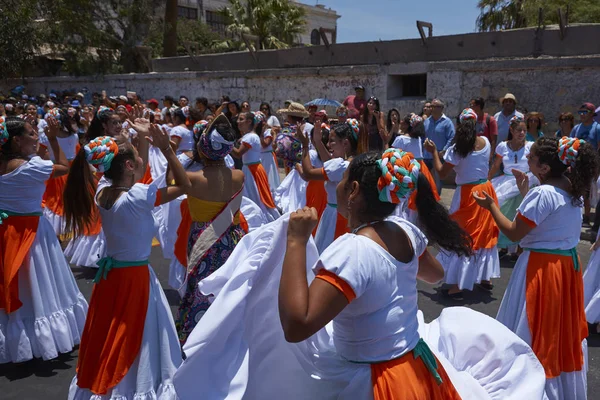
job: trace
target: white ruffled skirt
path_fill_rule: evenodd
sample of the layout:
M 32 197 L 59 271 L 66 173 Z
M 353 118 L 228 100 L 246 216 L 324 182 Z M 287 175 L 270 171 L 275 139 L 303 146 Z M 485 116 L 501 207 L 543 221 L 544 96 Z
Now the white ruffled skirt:
M 480 249 L 475 251 L 473 256 L 469 257 L 459 256 L 455 254 L 440 250 L 436 258 L 441 264 L 445 272 L 444 282 L 448 284 L 457 284 L 460 289 L 472 290 L 475 284 L 485 281 L 500 277 L 500 266 L 497 248 L 494 247 L 490 249 Z
M 251 172 L 249 168 L 244 164 L 243 171 L 245 176 L 243 192 L 242 191 L 243 196 L 248 198 L 258 205 L 265 216 L 269 223 L 279 218 L 280 214 L 278 210 L 267 207 L 261 200 L 257 185 Z
M 297 170 L 293 169 L 289 173 L 275 190 L 274 195 L 274 199 L 276 206 L 280 208 L 284 214 L 286 213 L 300 209 L 306 206 L 306 192 L 308 183 L 304 180 L 303 180 Z
M 272 194 L 274 194 L 275 190 L 280 184 L 280 178 L 278 168 L 274 156 L 274 152 L 270 151 L 266 152 L 262 152 L 260 156 L 263 167 L 266 171 L 269 183 Z
M 64 251 L 65 256 L 69 259 L 71 264 L 78 266 L 97 268 L 97 261 L 106 256 L 106 238 L 102 229 L 99 234 L 91 236 L 82 235 L 71 240 Z
M 351 363 L 343 359 L 336 351 L 333 339 L 333 323 L 329 324 L 307 340 L 293 345 L 285 341 L 278 313 L 278 293 L 285 248 L 288 214 L 280 219 L 244 237 L 225 264 L 217 271 L 199 283 L 199 288 L 204 294 L 215 293 L 214 302 L 189 337 L 183 348 L 187 358 L 175 375 L 174 381 L 178 396 L 182 400 L 204 398 L 214 400 L 235 399 L 346 400 L 373 399 L 373 390 L 370 365 Z M 462 399 L 487 399 L 508 400 L 541 399 L 544 390 L 545 376 L 543 368 L 528 345 L 505 327 L 491 318 L 466 308 L 458 307 L 444 310 L 438 319 L 426 324 L 420 315 L 419 332 L 443 365 Z M 307 277 L 309 282 L 314 278 L 311 267 L 318 257 L 312 238 L 307 247 Z
M 56 236 L 60 236 L 65 232 L 66 224 L 64 217 L 56 214 L 52 211 L 46 208 L 43 208 L 43 215 L 50 224 L 55 233 Z
M 37 358 L 48 360 L 55 358 L 61 353 L 68 353 L 78 344 L 85 325 L 88 306 L 87 302 L 79 290 L 73 275 L 50 223 L 45 218 L 40 217 L 37 233 L 25 264 L 18 271 L 19 289 L 19 298 L 23 305 L 11 314 L 6 314 L 4 310 L 0 310 L 0 363 L 22 362 Z
M 592 324 L 600 322 L 600 250 L 594 250 L 592 253 L 583 276 L 584 288 L 584 301 L 587 322 Z
M 497 320 L 513 332 L 514 332 L 530 346 L 532 341 L 527 315 L 526 294 L 527 267 L 530 251 L 524 251 L 520 256 L 515 266 L 498 312 Z M 569 372 L 563 372 L 557 377 L 546 380 L 544 399 L 557 400 L 575 400 L 587 398 L 587 379 L 588 359 L 587 342 L 584 338 L 582 342 L 582 347 L 584 358 L 583 368 L 581 371 Z
M 68 400 L 176 400 L 177 396 L 172 381 L 175 372 L 181 363 L 181 351 L 173 319 L 168 302 L 153 270 L 149 265 L 150 277 L 150 292 L 141 347 L 138 356 L 123 379 L 105 395 L 96 395 L 87 389 L 77 387 L 77 377 L 75 376 L 70 384 Z
M 335 239 L 335 233 L 337 218 L 338 213 L 336 208 L 332 206 L 328 203 L 323 213 L 319 222 L 315 236 L 315 243 L 320 255 Z

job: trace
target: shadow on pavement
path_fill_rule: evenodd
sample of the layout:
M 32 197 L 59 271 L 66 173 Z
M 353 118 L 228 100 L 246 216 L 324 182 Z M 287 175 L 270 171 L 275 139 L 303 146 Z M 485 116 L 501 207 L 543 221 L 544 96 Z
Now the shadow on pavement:
M 476 304 L 489 304 L 499 299 L 492 293 L 481 290 L 476 287 L 475 286 L 473 291 L 463 291 L 463 300 L 456 300 L 446 297 L 442 293 L 442 287 L 434 288 L 435 293 L 431 293 L 421 290 L 418 291 L 420 294 L 439 304 L 446 306 L 464 306 Z
M 96 268 L 84 267 L 72 267 L 71 269 L 76 280 L 80 280 L 82 279 L 89 280 L 93 280 L 98 270 Z
M 170 306 L 171 306 L 179 307 L 180 301 L 181 303 L 181 298 L 177 290 L 170 288 L 164 288 L 163 286 L 163 290 Z
M 10 381 L 20 380 L 34 375 L 38 377 L 51 377 L 57 375 L 57 370 L 67 370 L 73 368 L 73 365 L 68 365 L 76 358 L 76 354 L 73 354 L 78 347 L 77 345 L 73 352 L 59 355 L 56 359 L 45 361 L 41 359 L 34 359 L 30 361 L 22 363 L 9 363 L 0 365 L 0 377 L 5 377 Z

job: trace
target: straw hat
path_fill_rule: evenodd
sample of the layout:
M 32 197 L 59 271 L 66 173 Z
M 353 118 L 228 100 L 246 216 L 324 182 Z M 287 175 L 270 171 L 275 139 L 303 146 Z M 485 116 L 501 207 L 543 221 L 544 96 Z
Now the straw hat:
M 280 109 L 279 108 L 278 113 L 297 117 L 308 117 L 309 115 L 308 111 L 306 109 L 302 104 L 295 102 L 291 102 L 291 104 L 287 107 L 289 108 Z
M 219 123 L 223 123 L 229 126 L 230 127 L 232 127 L 231 123 L 227 117 L 223 114 L 221 113 L 210 122 L 204 132 L 208 134 L 210 133 L 213 128 L 214 125 Z
M 500 101 L 501 105 L 505 100 L 512 100 L 516 103 L 517 103 L 517 99 L 516 98 L 513 94 L 509 93 L 505 94 L 501 99 L 500 97 Z

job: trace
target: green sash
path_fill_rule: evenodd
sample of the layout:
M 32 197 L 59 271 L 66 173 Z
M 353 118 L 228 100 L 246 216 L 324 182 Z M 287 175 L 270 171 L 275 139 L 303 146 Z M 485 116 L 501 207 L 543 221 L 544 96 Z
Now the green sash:
M 120 261 L 116 260 L 111 257 L 105 257 L 96 262 L 99 268 L 95 277 L 93 281 L 95 283 L 99 283 L 101 279 L 106 279 L 109 271 L 114 268 L 121 268 L 137 266 L 142 266 L 150 264 L 148 260 L 136 261 Z

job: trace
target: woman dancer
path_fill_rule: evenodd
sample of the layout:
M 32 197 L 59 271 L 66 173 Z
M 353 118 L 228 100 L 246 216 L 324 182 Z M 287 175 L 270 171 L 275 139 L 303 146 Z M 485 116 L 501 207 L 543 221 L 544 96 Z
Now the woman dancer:
M 315 242 L 319 253 L 323 252 L 335 239 L 348 232 L 347 220 L 337 211 L 336 189 L 337 185 L 342 179 L 350 159 L 358 154 L 358 147 L 360 131 L 360 125 L 356 119 L 348 119 L 346 123 L 336 125 L 331 129 L 327 147 L 330 153 L 330 159 L 322 150 L 319 154 L 325 159 L 322 168 L 314 168 L 310 160 L 309 145 L 309 139 L 306 135 L 298 133 L 298 137 L 302 142 L 302 176 L 307 180 L 325 181 L 325 189 L 327 193 L 327 205 L 320 219 L 315 236 Z M 315 147 L 320 148 L 322 144 L 315 140 Z
M 35 155 L 38 144 L 38 132 L 28 123 L 17 117 L 7 117 L 5 122 L 0 123 L 0 215 L 0 274 L 3 278 L 0 282 L 0 357 L 0 363 L 23 362 L 33 358 L 54 359 L 61 353 L 70 352 L 80 341 L 88 308 L 87 302 L 79 290 L 51 225 L 42 215 L 41 203 L 47 179 L 66 175 L 69 170 L 69 164 L 58 142 L 60 128 L 58 122 L 52 118 L 48 119 L 46 133 L 47 143 L 55 155 L 55 162 L 44 160 Z
M 244 182 L 244 175 L 242 171 L 230 169 L 225 163 L 224 158 L 232 151 L 235 140 L 235 133 L 226 117 L 219 115 L 199 138 L 198 145 L 198 155 L 203 164 L 203 169 L 188 174 L 193 186 L 188 190 L 187 203 L 192 222 L 187 244 L 187 270 L 185 283 L 186 289 L 179 307 L 176 324 L 180 342 L 183 346 L 190 333 L 210 306 L 210 297 L 202 295 L 197 289 L 198 282 L 211 274 L 223 265 L 244 233 L 241 227 L 239 218 Z
M 170 145 L 168 135 L 155 125 L 147 125 L 153 144 L 161 149 L 174 173 L 176 185 L 160 189 L 153 183 L 149 185 L 135 183 L 144 173 L 148 147 L 148 131 L 140 130 L 140 152 L 144 152 L 144 157 L 127 141 L 118 143 L 111 137 L 99 137 L 85 146 L 74 160 L 65 191 L 67 201 L 65 205 L 70 225 L 75 227 L 75 232 L 82 232 L 87 218 L 95 203 L 100 211 L 107 240 L 107 257 L 99 261 L 99 268 L 79 352 L 77 373 L 70 386 L 69 400 L 97 398 L 101 396 L 131 400 L 143 397 L 166 399 L 177 399 L 171 380 L 174 373 L 181 362 L 181 355 L 175 328 L 167 300 L 153 271 L 148 263 L 154 231 L 153 208 L 177 197 L 192 185 Z M 95 196 L 87 189 L 94 186 L 89 163 L 103 171 L 112 184 L 99 188 Z
M 280 184 L 280 179 L 277 160 L 274 152 L 273 145 L 274 136 L 273 135 L 276 131 L 266 125 L 266 117 L 264 113 L 259 111 L 253 113 L 254 115 L 254 121 L 256 125 L 255 129 L 260 138 L 261 146 L 261 163 L 267 174 L 272 195 L 274 196 L 276 190 Z
M 392 147 L 403 151 L 412 153 L 414 157 L 420 164 L 420 173 L 424 175 L 431 185 L 436 200 L 439 201 L 440 197 L 437 191 L 434 180 L 429 169 L 423 160 L 422 144 L 425 133 L 423 119 L 418 115 L 413 113 L 404 117 L 401 122 L 405 125 L 405 135 L 397 136 L 392 145 Z M 411 222 L 415 223 L 417 219 L 417 213 L 415 201 L 416 195 L 416 191 L 409 199 L 400 203 L 397 208 L 397 214 L 402 215 Z
M 397 201 L 417 189 L 421 222 L 429 233 L 431 242 L 461 254 L 470 254 L 470 238 L 448 215 L 447 211 L 436 202 L 427 180 L 418 174 L 419 164 L 408 154 L 392 149 L 382 155 L 369 153 L 354 158 L 337 189 L 340 209 L 356 232 L 339 238 L 319 257 L 310 235 L 316 223 L 316 211 L 308 208 L 288 215 L 244 237 L 224 267 L 200 283 L 200 291 L 220 293 L 202 321 L 196 328 L 184 348 L 187 358 L 175 377 L 176 388 L 181 400 L 194 399 L 200 387 L 205 397 L 213 399 L 236 398 L 305 400 L 406 399 L 473 399 L 500 398 L 504 400 L 541 399 L 544 382 L 543 369 L 527 345 L 500 323 L 466 308 L 455 307 L 446 310 L 430 325 L 424 323 L 417 309 L 417 279 L 433 282 L 443 277 L 443 268 L 426 250 L 427 240 L 418 228 L 408 222 L 387 217 L 395 208 Z
M 582 274 L 576 249 L 579 240 L 582 218 L 582 199 L 598 172 L 599 166 L 598 154 L 592 146 L 580 139 L 564 137 L 560 139 L 543 137 L 531 147 L 528 161 L 530 170 L 539 180 L 541 185 L 527 191 L 529 186 L 527 175 L 523 174 L 516 180 L 524 199 L 513 222 L 503 215 L 494 199 L 483 188 L 472 195 L 480 206 L 490 211 L 500 230 L 511 240 L 519 241 L 524 250 L 516 264 L 496 318 L 528 343 L 544 367 L 546 375 L 546 399 L 586 399 L 587 331 Z
M 527 128 L 525 122 L 520 118 L 516 116 L 510 122 L 508 140 L 503 142 L 499 143 L 496 149 L 496 156 L 488 176 L 491 181 L 497 196 L 500 209 L 509 220 L 513 220 L 516 215 L 518 207 L 523 199 L 516 184 L 515 176 L 521 173 L 529 173 L 528 158 L 533 142 L 525 141 Z M 498 240 L 498 247 L 502 249 L 499 254 L 502 256 L 511 253 L 510 259 L 514 262 L 518 258 L 517 251 L 518 243 L 511 242 L 501 231 Z M 492 179 L 497 174 L 501 167 L 503 167 L 503 174 Z M 530 185 L 534 183 L 537 179 L 530 175 Z
M 456 173 L 456 183 L 458 187 L 454 195 L 450 209 L 451 216 L 473 238 L 474 256 L 463 257 L 443 251 L 436 256 L 445 269 L 445 282 L 452 286 L 442 291 L 445 295 L 457 300 L 463 299 L 462 289 L 472 290 L 475 283 L 488 292 L 494 289 L 490 279 L 500 277 L 500 269 L 497 248 L 498 230 L 489 212 L 478 207 L 471 195 L 472 192 L 485 190 L 497 202 L 493 187 L 488 179 L 489 172 L 490 144 L 486 137 L 477 137 L 475 128 L 477 116 L 470 108 L 462 111 L 453 144 L 444 154 L 444 163 L 443 165 L 434 142 L 428 139 L 424 145 L 425 149 L 433 154 L 434 166 L 440 177 L 444 178 L 453 168 Z
M 192 151 L 194 148 L 194 143 L 192 131 L 187 127 L 186 122 L 189 115 L 189 107 L 176 108 L 172 113 L 173 123 L 173 127 L 169 132 L 171 140 L 174 144 L 178 155 L 186 151 Z
M 241 146 L 232 150 L 231 155 L 236 158 L 241 158 L 244 164 L 243 169 L 245 180 L 243 195 L 257 204 L 261 209 L 270 222 L 278 218 L 280 215 L 274 203 L 267 175 L 261 161 L 261 144 L 259 136 L 254 131 L 256 124 L 253 113 L 240 113 L 237 122 L 238 128 L 242 134 Z
M 51 178 L 47 183 L 47 187 L 43 199 L 44 215 L 50 222 L 54 229 L 56 234 L 61 240 L 66 239 L 65 234 L 65 228 L 63 198 L 63 192 L 67 177 L 65 174 L 59 177 Z M 46 121 L 53 117 L 59 124 L 60 128 L 57 137 L 60 146 L 69 162 L 73 160 L 79 146 L 79 138 L 77 134 L 71 133 L 65 129 L 62 122 L 67 118 L 58 108 L 51 108 L 45 116 Z M 55 155 L 44 132 L 39 136 L 39 144 L 38 155 L 46 159 L 55 161 Z

